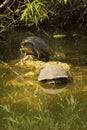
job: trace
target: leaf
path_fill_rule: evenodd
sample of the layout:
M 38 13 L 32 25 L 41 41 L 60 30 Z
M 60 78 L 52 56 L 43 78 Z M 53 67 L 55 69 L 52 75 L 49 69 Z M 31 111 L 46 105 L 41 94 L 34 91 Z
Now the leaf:
M 52 36 L 55 38 L 62 38 L 67 36 L 63 34 L 62 34 L 56 34 Z
M 9 109 L 11 109 L 9 103 L 8 105 L 4 104 L 6 105 L 0 105 L 1 108 L 7 112 L 8 112 L 12 111 Z
M 67 2 L 67 0 L 64 0 L 65 5 Z
M 20 123 L 16 120 L 18 119 L 14 119 L 13 117 L 4 117 L 4 119 L 10 121 L 10 122 L 19 124 Z
M 42 20 L 48 18 L 48 10 L 45 3 L 43 2 L 38 1 L 40 0 L 35 0 L 30 3 L 27 3 L 23 9 L 22 11 L 21 9 L 21 13 L 22 13 L 20 17 L 20 19 L 24 21 L 25 20 L 26 24 L 29 20 L 30 21 L 34 23 L 35 23 L 36 26 L 40 25 L 38 24 L 42 22 Z
M 38 19 L 35 15 L 34 17 L 34 21 L 37 27 L 38 23 Z
M 7 7 L 10 12 L 13 13 L 13 10 L 9 7 Z
M 66 5 L 67 1 L 67 0 L 58 0 L 58 2 L 62 3 L 63 1 Z

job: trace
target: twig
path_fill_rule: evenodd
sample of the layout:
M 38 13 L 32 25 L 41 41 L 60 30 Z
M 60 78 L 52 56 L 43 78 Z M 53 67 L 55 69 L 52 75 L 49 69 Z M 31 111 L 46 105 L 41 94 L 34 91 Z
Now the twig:
M 9 2 L 11 0 L 6 0 L 0 5 L 0 9 L 4 8 Z
M 50 35 L 41 27 L 42 30 L 44 34 L 48 37 L 50 37 Z
M 3 27 L 5 28 L 1 30 L 0 33 L 1 33 L 8 30 L 10 26 L 11 27 L 13 25 L 14 21 L 13 21 L 10 23 L 5 27 Z M 19 19 L 19 16 L 16 20 L 16 23 Z

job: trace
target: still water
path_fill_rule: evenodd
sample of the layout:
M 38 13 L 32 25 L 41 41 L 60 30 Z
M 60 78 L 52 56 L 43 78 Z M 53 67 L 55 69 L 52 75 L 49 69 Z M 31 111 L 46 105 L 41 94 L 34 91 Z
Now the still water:
M 35 34 L 34 30 L 18 29 L 19 30 L 14 30 L 7 34 L 4 39 L 4 45 L 0 47 L 0 103 L 0 126 L 1 130 L 40 130 L 40 129 L 45 130 L 87 130 L 87 75 L 87 38 L 86 33 L 82 33 L 82 34 L 78 32 L 72 33 L 74 32 L 66 33 L 68 32 L 57 31 L 55 32 L 49 31 L 49 33 L 45 32 L 40 32 L 40 30 L 38 30 Z M 22 40 L 28 36 L 32 36 L 30 35 L 35 35 L 40 37 L 49 45 L 52 50 L 52 61 L 60 62 L 62 63 L 66 63 L 70 66 L 70 70 L 73 80 L 71 83 L 67 84 L 66 88 L 64 91 L 57 93 L 52 94 L 48 92 L 49 90 L 45 93 L 46 92 L 41 89 L 40 90 L 40 85 L 37 80 L 38 73 L 35 68 L 34 69 L 28 67 L 24 65 L 20 66 L 15 66 L 15 64 L 19 62 L 20 58 L 20 44 L 21 40 Z M 27 72 L 30 72 L 30 76 L 28 80 L 27 76 Z M 62 36 L 60 37 L 54 37 L 55 34 L 60 35 Z M 62 35 L 67 35 L 63 38 Z M 31 72 L 34 71 L 35 73 Z

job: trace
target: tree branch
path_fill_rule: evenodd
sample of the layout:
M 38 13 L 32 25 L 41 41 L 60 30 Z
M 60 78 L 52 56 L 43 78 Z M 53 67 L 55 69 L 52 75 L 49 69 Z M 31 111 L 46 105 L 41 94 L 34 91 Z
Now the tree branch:
M 6 6 L 9 2 L 11 0 L 5 0 L 0 6 L 0 10 Z

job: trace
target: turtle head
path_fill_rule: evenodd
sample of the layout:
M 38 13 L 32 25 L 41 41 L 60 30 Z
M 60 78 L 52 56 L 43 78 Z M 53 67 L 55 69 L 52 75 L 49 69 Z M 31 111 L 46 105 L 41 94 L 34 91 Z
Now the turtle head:
M 26 40 L 25 40 L 21 42 L 21 46 L 20 51 L 22 56 L 24 56 L 24 54 L 29 55 L 35 55 L 35 52 L 33 44 Z

